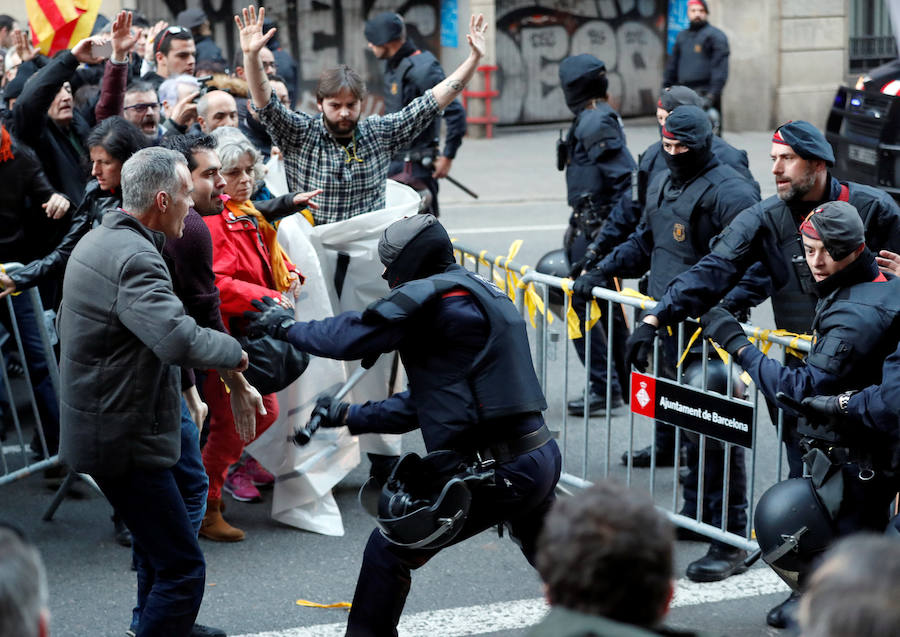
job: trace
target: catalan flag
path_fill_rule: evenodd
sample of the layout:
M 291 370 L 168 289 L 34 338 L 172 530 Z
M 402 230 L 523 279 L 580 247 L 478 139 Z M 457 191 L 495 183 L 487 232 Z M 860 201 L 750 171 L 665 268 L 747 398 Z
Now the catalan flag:
M 91 34 L 102 0 L 26 0 L 26 6 L 33 43 L 43 54 L 52 55 L 61 50 L 70 48 Z

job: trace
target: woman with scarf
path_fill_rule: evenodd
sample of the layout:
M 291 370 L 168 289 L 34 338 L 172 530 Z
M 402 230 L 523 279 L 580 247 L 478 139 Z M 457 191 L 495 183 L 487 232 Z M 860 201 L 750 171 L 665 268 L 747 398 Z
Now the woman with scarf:
M 226 183 L 223 196 L 225 206 L 221 213 L 202 217 L 210 230 L 213 244 L 213 268 L 220 297 L 220 308 L 225 326 L 233 334 L 240 334 L 244 327 L 243 312 L 254 309 L 250 301 L 266 296 L 273 297 L 285 308 L 293 308 L 303 277 L 281 248 L 276 237 L 276 230 L 250 199 L 259 173 L 260 154 L 244 135 L 234 128 L 222 127 L 212 132 L 218 143 L 217 150 L 222 164 L 221 173 Z M 245 444 L 236 433 L 228 395 L 216 374 L 210 374 L 204 382 L 203 395 L 210 409 L 209 437 L 203 451 L 203 462 L 210 480 L 207 513 L 199 534 L 216 541 L 238 541 L 244 538 L 243 531 L 229 525 L 222 517 L 222 489 L 240 501 L 258 501 L 260 496 L 257 486 L 271 484 L 275 479 L 254 460 L 249 459 L 228 475 L 228 468 L 239 461 Z M 262 433 L 278 418 L 278 406 L 275 394 L 269 394 L 262 397 L 267 413 L 257 416 L 256 436 Z M 267 211 L 272 218 L 297 211 L 296 197 L 287 196 L 285 210 Z

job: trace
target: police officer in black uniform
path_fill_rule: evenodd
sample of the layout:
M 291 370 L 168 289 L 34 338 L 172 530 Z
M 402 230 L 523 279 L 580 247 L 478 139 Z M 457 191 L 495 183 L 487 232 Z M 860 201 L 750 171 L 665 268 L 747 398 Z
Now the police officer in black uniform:
M 707 22 L 708 8 L 706 0 L 688 0 L 688 8 L 689 27 L 678 34 L 664 71 L 663 80 L 663 88 L 681 84 L 693 88 L 705 101 L 704 107 L 714 107 L 721 117 L 721 97 L 728 75 L 729 43 L 724 33 Z
M 385 12 L 365 22 L 365 35 L 369 47 L 377 59 L 385 60 L 384 81 L 385 112 L 390 114 L 398 111 L 445 79 L 445 74 L 438 61 L 430 52 L 418 49 L 415 43 L 407 37 L 405 22 L 397 13 Z M 446 124 L 446 133 L 443 152 L 439 153 L 440 119 L 436 119 L 415 139 L 410 147 L 393 158 L 389 173 L 391 177 L 407 183 L 418 190 L 427 190 L 430 195 L 426 211 L 438 216 L 438 179 L 446 177 L 467 130 L 465 110 L 459 100 L 455 100 L 443 111 L 443 119 Z
M 253 321 L 273 335 L 316 355 L 346 360 L 363 359 L 398 350 L 409 379 L 409 389 L 382 401 L 350 406 L 322 399 L 328 415 L 324 426 L 348 425 L 351 433 L 400 433 L 420 428 L 428 452 L 451 451 L 494 471 L 494 479 L 472 488 L 471 509 L 454 543 L 504 522 L 532 564 L 536 539 L 544 516 L 554 498 L 554 488 L 560 474 L 561 458 L 540 413 L 547 406 L 534 372 L 524 321 L 508 297 L 491 283 L 455 264 L 448 234 L 432 215 L 417 215 L 389 225 L 379 243 L 379 254 L 392 292 L 362 312 L 347 312 L 326 320 L 294 324 L 293 314 L 270 303 Z M 425 564 L 440 548 L 406 548 L 393 543 L 377 530 L 369 537 L 349 618 L 347 635 L 393 636 L 410 587 L 410 571 Z
M 734 317 L 717 307 L 700 318 L 706 336 L 721 344 L 750 375 L 770 401 L 783 394 L 798 402 L 813 394 L 838 393 L 880 383 L 885 352 L 893 351 L 900 339 L 900 279 L 880 273 L 873 253 L 866 247 L 863 223 L 855 207 L 843 201 L 829 201 L 816 208 L 800 227 L 806 262 L 812 275 L 814 292 L 819 299 L 812 325 L 815 338 L 804 366 L 787 368 L 752 346 Z M 827 441 L 827 453 L 811 451 L 803 457 L 818 497 L 830 515 L 835 537 L 860 530 L 883 531 L 888 521 L 888 506 L 898 488 L 892 454 L 884 454 L 884 436 Z M 779 552 L 769 545 L 774 537 L 791 535 L 797 528 L 782 528 L 780 533 L 759 534 L 762 515 L 762 528 L 769 531 L 773 517 L 790 504 L 782 502 L 776 507 L 761 503 L 757 515 L 757 531 L 766 561 L 779 567 Z M 767 619 L 771 626 L 782 627 L 790 623 L 797 601 L 797 594 L 771 611 Z M 794 493 L 796 482 L 789 480 L 789 485 L 776 487 L 774 492 Z M 849 445 L 849 458 L 834 453 L 834 449 Z M 794 568 L 800 580 L 795 582 L 798 591 L 807 572 Z M 801 431 L 810 432 L 808 424 L 801 419 Z M 862 427 L 855 433 L 865 433 Z
M 575 280 L 584 270 L 589 270 L 636 229 L 646 202 L 647 187 L 657 174 L 667 169 L 661 140 L 652 144 L 639 156 L 637 172 L 637 188 L 632 190 L 632 196 L 620 197 L 602 226 L 587 249 L 583 258 L 571 266 L 569 276 Z M 679 105 L 691 105 L 702 107 L 704 101 L 691 89 L 684 86 L 675 86 L 662 90 L 657 107 L 657 118 L 661 131 L 670 112 Z M 750 171 L 747 153 L 732 146 L 720 137 L 715 136 L 712 143 L 712 152 L 720 163 L 730 166 L 752 183 L 759 194 L 759 188 Z M 655 441 L 657 452 L 657 466 L 671 466 L 674 462 L 674 429 L 663 425 L 656 428 Z M 632 459 L 634 467 L 650 467 L 651 453 L 649 446 L 634 452 Z M 628 459 L 626 451 L 622 457 L 623 464 L 627 464 Z
M 742 210 L 758 202 L 759 197 L 753 185 L 735 170 L 721 163 L 712 152 L 713 136 L 708 116 L 698 106 L 679 106 L 670 113 L 662 132 L 663 157 L 669 169 L 655 176 L 647 191 L 647 201 L 641 221 L 634 233 L 591 270 L 578 278 L 574 285 L 574 293 L 580 298 L 590 298 L 591 289 L 614 275 L 625 277 L 639 276 L 649 269 L 649 294 L 658 298 L 672 279 L 695 263 L 709 251 L 709 242 Z M 717 581 L 743 571 L 746 552 L 720 542 L 713 542 L 706 556 L 688 565 L 687 576 L 694 581 Z M 711 439 L 707 445 L 704 479 L 706 487 L 701 520 L 722 527 L 722 497 L 724 478 L 724 445 Z M 727 530 L 740 534 L 746 531 L 746 476 L 743 449 L 732 447 Z M 694 517 L 697 507 L 698 450 L 696 443 L 689 443 L 695 453 L 689 454 L 691 475 L 685 482 L 682 515 Z M 666 363 L 661 367 L 669 377 L 675 378 L 675 364 L 679 358 L 676 339 L 665 334 L 662 343 Z M 745 310 L 754 300 L 729 295 L 722 303 L 731 310 Z M 697 352 L 687 367 L 703 365 Z
M 565 170 L 569 205 L 573 210 L 564 239 L 564 248 L 570 265 L 582 261 L 587 247 L 606 219 L 610 211 L 622 197 L 630 197 L 631 175 L 636 166 L 627 147 L 623 128 L 618 113 L 606 102 L 608 82 L 604 63 L 589 53 L 564 58 L 559 67 L 560 81 L 567 105 L 576 116 L 565 138 L 558 145 L 558 170 Z M 592 329 L 589 412 L 595 412 L 606 408 L 607 363 L 607 347 L 604 321 L 598 321 Z M 628 373 L 624 363 L 623 346 L 628 334 L 623 315 L 616 310 L 614 318 L 614 361 L 611 378 L 613 406 L 621 404 L 621 398 L 627 396 L 627 385 L 623 380 Z M 568 402 L 569 413 L 580 415 L 584 413 L 584 397 Z M 584 338 L 573 341 L 580 360 L 584 362 Z M 575 303 L 575 309 L 583 323 L 585 307 L 583 303 Z M 612 288 L 614 284 L 610 278 L 602 287 Z
M 823 135 L 810 123 L 798 119 L 775 130 L 771 152 L 777 193 L 740 213 L 715 240 L 711 251 L 690 269 L 674 279 L 656 305 L 635 330 L 627 346 L 629 362 L 643 361 L 659 326 L 674 325 L 690 316 L 699 316 L 714 305 L 739 282 L 748 269 L 760 270 L 769 275 L 774 291 L 772 301 L 776 326 L 796 333 L 810 333 L 817 299 L 810 270 L 806 263 L 797 232 L 798 227 L 811 211 L 826 201 L 849 201 L 857 210 L 863 222 L 866 244 L 875 252 L 886 249 L 896 252 L 900 249 L 900 210 L 893 199 L 880 190 L 852 182 L 840 182 L 827 171 L 834 162 L 833 151 Z M 791 478 L 802 475 L 801 451 L 798 445 L 796 418 L 784 413 L 784 438 Z M 800 359 L 788 355 L 788 366 L 801 366 Z M 772 421 L 776 422 L 777 414 L 772 410 Z

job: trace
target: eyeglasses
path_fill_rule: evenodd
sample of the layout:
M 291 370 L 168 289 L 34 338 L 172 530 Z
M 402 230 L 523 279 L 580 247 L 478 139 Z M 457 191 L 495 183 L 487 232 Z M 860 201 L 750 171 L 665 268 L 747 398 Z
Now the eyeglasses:
M 160 33 L 157 37 L 154 48 L 155 48 L 155 52 L 159 52 L 166 38 L 173 35 L 181 33 L 191 33 L 188 29 L 178 26 L 170 26 Z
M 275 69 L 276 67 L 277 69 L 277 63 L 273 61 L 263 61 L 262 64 L 264 69 L 271 68 Z
M 141 113 L 147 111 L 148 109 L 153 110 L 159 109 L 161 106 L 161 104 L 157 102 L 153 103 L 140 103 L 124 107 L 124 110 L 133 110 L 136 112 Z

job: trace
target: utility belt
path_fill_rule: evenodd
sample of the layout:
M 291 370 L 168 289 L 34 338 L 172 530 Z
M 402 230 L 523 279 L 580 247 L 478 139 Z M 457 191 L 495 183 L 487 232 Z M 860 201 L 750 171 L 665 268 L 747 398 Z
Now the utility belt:
M 549 442 L 554 437 L 545 422 L 536 430 L 507 441 L 503 441 L 475 449 L 472 453 L 480 469 L 485 470 L 511 461 L 520 456 L 540 448 Z
M 577 228 L 589 239 L 594 236 L 608 216 L 612 208 L 611 205 L 598 201 L 593 194 L 583 194 L 577 198 L 573 205 L 573 220 Z

